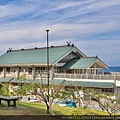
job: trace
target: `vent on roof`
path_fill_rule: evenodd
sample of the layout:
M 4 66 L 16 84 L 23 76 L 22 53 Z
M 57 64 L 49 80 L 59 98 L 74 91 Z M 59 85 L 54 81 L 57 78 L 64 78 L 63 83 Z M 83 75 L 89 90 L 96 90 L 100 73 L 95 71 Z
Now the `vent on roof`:
M 69 43 L 67 40 L 67 46 L 70 46 L 71 40 Z
M 74 43 L 70 46 L 74 47 Z
M 54 46 L 51 46 L 52 49 Z
M 12 48 L 9 48 L 9 50 L 7 50 L 7 53 L 12 51 Z

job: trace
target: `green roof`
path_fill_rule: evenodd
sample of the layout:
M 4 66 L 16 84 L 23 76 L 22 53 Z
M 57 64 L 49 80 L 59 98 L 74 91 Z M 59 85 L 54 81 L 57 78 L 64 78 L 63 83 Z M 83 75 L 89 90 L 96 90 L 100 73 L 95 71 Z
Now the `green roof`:
M 18 79 L 13 79 L 9 82 L 12 83 L 23 83 L 27 84 L 32 83 L 40 83 L 41 85 L 41 80 L 35 79 L 36 80 L 32 80 Z M 56 79 L 58 80 L 55 79 L 53 80 L 49 80 L 49 84 L 52 85 L 56 85 L 64 83 L 66 81 L 63 79 L 58 79 L 60 80 Z M 44 84 L 48 84 L 48 82 L 45 78 L 45 81 L 43 78 L 42 83 Z M 6 83 L 8 82 L 7 80 Z M 2 81 L 3 81 L 3 80 L 2 79 Z M 4 81 L 5 81 L 5 80 L 4 79 Z
M 87 87 L 91 87 L 104 88 L 113 88 L 113 83 L 109 82 L 96 82 L 82 81 L 67 81 L 64 79 L 54 79 L 50 81 L 50 84 L 53 85 L 58 85 L 63 83 L 67 86 L 76 86 Z M 43 84 L 47 84 L 47 80 L 43 80 Z M 41 83 L 41 81 L 38 82 Z
M 114 84 L 113 86 L 113 83 L 109 82 L 96 82 L 82 81 L 67 81 L 64 79 L 52 79 L 54 80 L 50 80 L 49 83 L 51 85 L 58 85 L 64 83 L 64 85 L 69 86 L 76 86 L 87 87 L 91 87 L 106 88 L 113 88 Z M 6 78 L 2 78 L 1 77 L 0 82 L 4 82 L 9 83 L 7 82 L 14 83 L 24 83 L 28 84 L 33 82 L 34 83 L 41 83 L 41 80 L 26 80 L 20 79 Z M 43 84 L 47 84 L 47 80 L 43 80 Z
M 15 78 L 0 78 L 0 83 L 3 82 L 7 83 L 14 79 Z
M 49 80 L 49 84 L 52 85 L 57 85 L 61 84 L 65 82 L 65 79 L 56 79 L 58 80 L 54 79 L 53 80 Z M 43 85 L 44 84 L 48 84 L 48 81 L 46 80 L 42 80 Z M 41 80 L 35 80 L 32 82 L 37 83 L 41 83 Z
M 93 63 L 95 62 L 96 58 L 97 57 L 85 57 L 87 58 L 73 59 L 71 60 L 64 65 L 63 68 L 74 69 L 87 68 Z
M 47 49 L 45 48 L 38 48 L 36 49 L 17 50 L 14 50 L 7 52 L 4 54 L 0 56 L 0 65 L 14 65 L 18 64 L 16 65 L 21 64 L 46 64 L 47 62 L 46 63 L 47 59 L 46 57 L 47 55 Z M 50 47 L 49 50 L 49 63 L 51 64 L 55 62 L 68 52 L 72 49 L 74 48 L 70 46 L 61 46 L 59 47 Z
M 75 86 L 88 87 L 92 87 L 105 88 L 113 88 L 113 83 L 107 82 L 96 82 L 82 81 L 66 81 L 66 85 L 69 86 Z
M 28 84 L 34 82 L 31 80 L 19 79 L 14 79 L 9 82 L 11 83 L 23 83 Z

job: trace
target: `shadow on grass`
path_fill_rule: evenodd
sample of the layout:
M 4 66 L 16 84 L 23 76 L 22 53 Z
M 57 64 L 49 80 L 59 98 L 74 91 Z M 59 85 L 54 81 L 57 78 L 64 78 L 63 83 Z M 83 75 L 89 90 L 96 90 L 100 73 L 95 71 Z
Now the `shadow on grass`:
M 16 108 L 12 107 L 8 107 L 6 103 L 7 102 L 2 102 L 2 104 L 0 106 L 0 120 L 2 115 L 2 119 L 3 119 L 7 120 L 5 119 L 14 120 L 14 119 L 21 120 L 41 120 L 39 119 L 46 120 L 61 120 L 61 116 L 53 116 L 49 114 L 47 114 L 46 110 L 46 106 L 42 103 L 43 104 L 39 103 L 29 103 L 21 102 L 17 101 L 17 106 Z

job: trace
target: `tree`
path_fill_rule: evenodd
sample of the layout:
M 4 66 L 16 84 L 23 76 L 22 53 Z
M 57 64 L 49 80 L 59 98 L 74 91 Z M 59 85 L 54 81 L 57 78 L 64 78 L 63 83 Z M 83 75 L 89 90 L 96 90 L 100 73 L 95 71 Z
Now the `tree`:
M 79 104 L 79 109 L 80 107 L 84 107 L 83 99 L 82 101 L 84 94 L 83 96 L 83 91 L 81 90 L 77 87 L 69 87 L 67 88 L 69 92 L 70 90 L 72 95 L 70 96 L 73 97 L 73 98 L 76 102 L 77 103 Z
M 82 105 L 82 107 L 87 108 L 88 106 L 93 100 L 97 102 L 100 108 L 104 111 L 105 111 L 111 116 L 119 111 L 120 111 L 120 98 L 118 99 L 116 99 L 114 94 L 106 93 L 102 93 L 96 90 L 96 91 L 90 88 L 82 87 L 81 89 L 77 87 L 68 87 L 68 90 L 73 92 L 75 94 L 72 94 L 74 100 L 76 100 L 76 103 L 79 103 L 79 109 Z M 83 104 L 82 96 L 83 98 L 83 95 L 82 94 L 84 94 L 84 97 L 85 102 Z M 87 101 L 86 103 L 85 96 L 87 96 Z M 80 91 L 82 90 L 83 92 L 81 95 Z
M 0 84 L 0 94 L 6 96 L 10 96 L 11 93 L 9 91 L 9 84 Z
M 65 80 L 61 83 L 59 85 L 55 85 L 53 82 L 53 80 L 50 81 L 50 85 L 48 86 L 46 82 L 46 74 L 47 76 L 46 72 L 40 72 L 39 76 L 37 77 L 41 78 L 36 80 L 39 82 L 34 82 L 35 87 L 40 89 L 40 94 L 37 95 L 37 97 L 38 97 L 44 101 L 47 107 L 48 110 L 48 107 L 50 112 L 53 116 L 54 114 L 54 113 L 52 109 L 53 100 L 56 98 L 64 98 L 64 99 L 68 97 L 69 95 L 68 96 L 69 91 L 67 91 L 63 88 L 65 88 Z M 48 88 L 49 90 L 49 95 L 48 92 Z
M 96 91 L 91 90 L 93 89 L 89 90 L 91 89 L 85 89 L 84 92 L 87 93 L 87 94 L 89 97 L 90 98 L 93 100 L 94 100 L 98 103 L 100 108 L 104 111 L 105 111 L 111 116 L 117 112 L 120 111 L 120 99 L 116 99 L 114 94 L 107 93 L 103 93 Z
M 32 90 L 34 89 L 34 84 L 32 82 L 28 84 L 25 83 L 20 85 L 16 87 L 14 91 L 14 95 L 20 96 L 24 95 L 28 95 L 26 94 L 28 93 Z
M 44 101 L 46 105 L 49 109 L 51 114 L 54 115 L 55 115 L 52 109 L 53 100 L 56 98 L 66 98 L 67 97 L 67 93 L 65 92 L 68 92 L 64 90 L 64 82 L 65 82 L 64 80 L 61 84 L 57 85 L 53 85 L 55 84 L 51 82 L 53 81 L 50 81 L 51 83 L 49 87 L 49 96 L 48 93 L 48 86 L 45 84 L 44 83 L 45 80 L 41 81 L 43 82 L 38 83 L 34 83 L 34 85 L 38 88 L 40 88 L 40 94 L 37 95 L 37 97 L 38 97 Z

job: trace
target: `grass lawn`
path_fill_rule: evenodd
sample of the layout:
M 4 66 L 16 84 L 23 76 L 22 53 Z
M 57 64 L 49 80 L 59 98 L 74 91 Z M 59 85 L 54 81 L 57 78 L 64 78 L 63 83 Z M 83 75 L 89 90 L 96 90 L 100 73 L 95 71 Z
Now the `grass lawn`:
M 105 112 L 99 111 L 98 110 L 94 110 L 79 108 L 62 107 L 59 106 L 55 104 L 54 103 L 52 107 L 55 114 L 56 115 L 61 115 L 59 116 L 54 116 L 54 117 L 48 114 L 47 115 L 46 109 L 46 105 L 44 103 L 36 102 L 23 102 L 17 101 L 17 108 L 12 107 L 8 107 L 7 104 L 7 102 L 3 101 L 2 100 L 2 104 L 0 106 L 0 120 L 13 120 L 15 119 L 16 120 L 41 120 L 39 119 L 46 120 L 61 120 L 62 118 L 62 116 L 67 115 L 109 115 Z M 2 117 L 5 119 L 1 119 L 1 115 Z M 11 117 L 8 119 L 8 115 L 9 116 Z M 69 119 L 65 119 L 63 120 L 67 120 Z M 7 118 L 5 118 L 3 117 L 7 117 Z M 73 119 L 76 120 L 78 119 Z
M 49 115 L 46 112 L 46 105 L 44 103 L 36 102 L 23 102 L 17 101 L 17 108 L 11 107 L 7 107 L 7 102 L 3 101 L 2 100 L 2 104 L 0 106 L 0 115 Z M 107 115 L 107 113 L 105 112 L 94 110 L 85 109 L 81 108 L 77 108 L 63 107 L 57 106 L 59 105 L 54 104 L 52 107 L 55 114 L 56 115 Z

